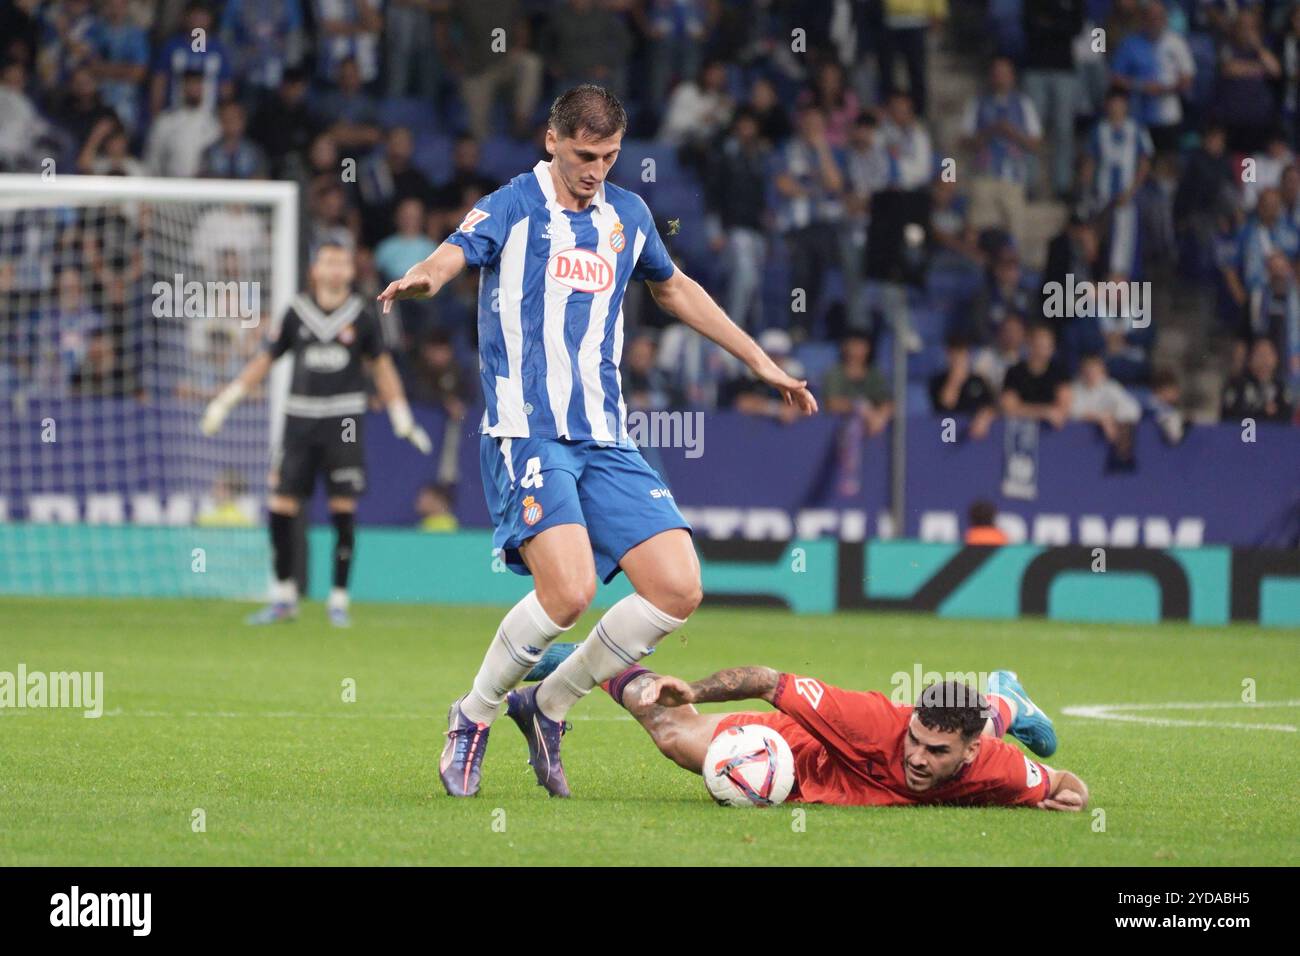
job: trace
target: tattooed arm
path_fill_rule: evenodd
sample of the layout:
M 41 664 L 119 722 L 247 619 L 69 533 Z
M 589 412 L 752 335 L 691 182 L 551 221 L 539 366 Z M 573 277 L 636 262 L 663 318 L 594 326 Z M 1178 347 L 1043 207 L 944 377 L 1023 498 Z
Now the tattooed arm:
M 772 703 L 780 676 L 778 672 L 768 667 L 750 666 L 724 670 L 691 684 L 673 676 L 659 676 L 642 691 L 642 703 L 673 707 L 689 704 L 759 699 Z

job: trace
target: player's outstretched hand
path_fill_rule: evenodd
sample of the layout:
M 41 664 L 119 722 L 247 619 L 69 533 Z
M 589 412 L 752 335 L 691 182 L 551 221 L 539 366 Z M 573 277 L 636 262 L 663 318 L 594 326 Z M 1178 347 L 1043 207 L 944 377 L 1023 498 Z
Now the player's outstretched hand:
M 814 415 L 818 410 L 818 403 L 807 386 L 807 381 L 795 379 L 776 366 L 770 369 L 759 371 L 758 374 L 761 379 L 778 390 L 786 404 L 794 406 L 803 415 Z
M 377 300 L 383 303 L 383 312 L 387 313 L 391 311 L 393 301 L 402 299 L 425 298 L 432 296 L 432 281 L 428 276 L 417 273 L 413 275 L 407 275 L 392 282 L 377 296 Z
M 679 678 L 671 676 L 657 676 L 654 681 L 643 689 L 641 699 L 642 705 L 652 705 L 656 704 L 666 707 L 676 707 L 692 703 L 694 699 L 694 694 L 689 684 Z
M 1076 791 L 1065 789 L 1060 789 L 1057 794 L 1038 803 L 1037 807 L 1041 809 L 1078 812 L 1082 810 L 1084 806 L 1083 796 Z
M 420 424 L 414 424 L 409 432 L 405 437 L 419 452 L 425 455 L 432 454 L 433 447 L 430 437 Z

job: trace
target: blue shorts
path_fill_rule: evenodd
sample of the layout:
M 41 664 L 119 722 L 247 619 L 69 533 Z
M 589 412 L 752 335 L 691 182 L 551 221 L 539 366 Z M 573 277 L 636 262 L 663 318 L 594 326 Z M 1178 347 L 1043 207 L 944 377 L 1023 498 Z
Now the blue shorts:
M 497 438 L 483 435 L 480 446 L 481 471 L 488 508 L 495 526 L 493 546 L 502 550 L 508 566 L 517 573 L 530 574 L 518 553 L 523 542 L 554 525 L 579 524 L 585 526 L 592 546 L 597 574 L 606 584 L 618 574 L 620 560 L 631 548 L 663 531 L 679 528 L 691 530 L 675 503 L 665 482 L 634 446 L 609 445 L 590 440 L 575 441 L 549 438 Z

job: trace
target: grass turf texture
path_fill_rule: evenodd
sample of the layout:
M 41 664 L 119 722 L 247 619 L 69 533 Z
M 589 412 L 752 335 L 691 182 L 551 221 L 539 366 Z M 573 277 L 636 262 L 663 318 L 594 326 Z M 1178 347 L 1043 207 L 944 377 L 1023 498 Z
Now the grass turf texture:
M 1170 727 L 1059 716 L 1064 705 L 1240 700 L 1242 679 L 1255 678 L 1260 701 L 1300 698 L 1300 634 L 1249 628 L 1079 626 L 1040 621 L 955 622 L 915 616 L 847 615 L 805 618 L 774 611 L 705 610 L 651 659 L 656 668 L 694 679 L 726 666 L 760 662 L 850 687 L 888 689 L 894 672 L 1017 669 L 1038 703 L 1056 716 L 1062 745 L 1052 763 L 1081 773 L 1105 815 L 1103 833 L 1092 815 L 1004 809 L 807 807 L 804 832 L 796 832 L 790 806 L 760 811 L 720 808 L 708 801 L 702 782 L 661 758 L 643 732 L 599 690 L 577 707 L 564 755 L 575 798 L 553 802 L 534 783 L 521 736 L 506 718 L 493 729 L 480 797 L 459 802 L 443 795 L 435 771 L 448 704 L 469 682 L 502 612 L 489 608 L 358 606 L 352 631 L 331 631 L 320 605 L 306 605 L 298 623 L 258 629 L 241 624 L 246 608 L 230 603 L 0 599 L 0 671 L 104 671 L 105 716 L 95 721 L 70 710 L 0 711 L 0 865 L 473 864 L 894 864 L 1271 865 L 1300 863 L 1300 829 L 1294 797 L 1300 754 L 1295 733 L 1211 727 Z M 1144 713 L 1161 718 L 1295 725 L 1299 707 Z M 342 702 L 344 679 L 356 680 L 356 702 Z M 196 807 L 206 814 L 206 833 L 190 828 Z M 590 613 L 573 632 L 584 635 L 597 615 Z

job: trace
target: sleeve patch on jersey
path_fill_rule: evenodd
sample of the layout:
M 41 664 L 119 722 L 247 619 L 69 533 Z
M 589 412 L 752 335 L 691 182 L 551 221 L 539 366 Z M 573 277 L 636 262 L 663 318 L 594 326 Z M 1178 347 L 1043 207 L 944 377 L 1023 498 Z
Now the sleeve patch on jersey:
M 1024 758 L 1026 766 L 1026 789 L 1032 789 L 1041 785 L 1043 779 L 1042 775 L 1042 771 L 1039 765 L 1025 756 Z
M 478 208 L 471 208 L 462 222 L 458 227 L 458 231 L 469 234 L 474 232 L 474 228 L 480 223 L 490 217 L 491 214 Z
M 796 678 L 794 684 L 796 693 L 806 698 L 810 703 L 813 709 L 816 711 L 824 695 L 824 689 L 820 683 L 810 678 Z

